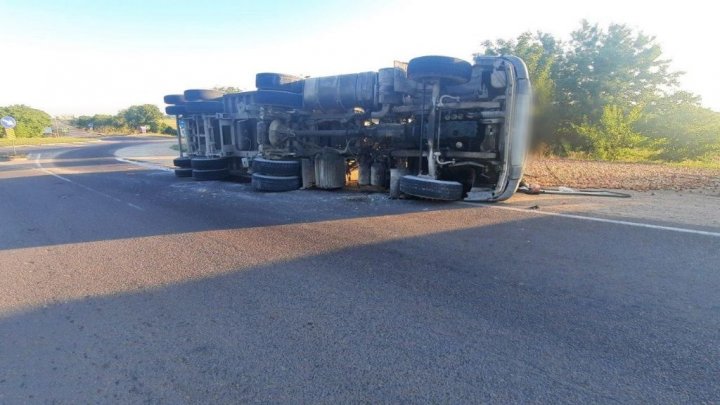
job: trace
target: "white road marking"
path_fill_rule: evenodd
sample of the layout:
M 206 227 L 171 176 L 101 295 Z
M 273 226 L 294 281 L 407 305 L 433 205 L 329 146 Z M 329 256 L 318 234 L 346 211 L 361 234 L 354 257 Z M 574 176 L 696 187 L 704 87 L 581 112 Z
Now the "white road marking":
M 66 182 L 73 184 L 78 187 L 97 194 L 119 203 L 124 203 L 133 208 L 144 212 L 144 209 L 134 204 L 124 201 L 105 193 L 82 184 L 76 182 L 68 178 L 55 173 L 43 167 L 40 160 L 42 153 L 38 153 L 34 161 L 37 170 L 41 171 L 54 177 Z
M 716 237 L 720 237 L 720 232 L 705 231 L 701 230 L 686 228 L 667 226 L 638 222 L 619 220 L 579 215 L 535 210 L 530 210 L 526 208 L 521 208 L 480 203 L 470 203 L 466 202 L 465 204 L 474 205 L 481 205 L 489 208 L 498 209 L 521 212 L 529 214 L 551 216 L 575 219 L 589 221 L 614 224 L 652 229 L 677 232 Z
M 173 171 L 170 168 L 160 165 L 144 162 L 130 160 L 118 157 L 114 158 L 120 162 L 136 165 L 142 167 L 151 169 L 156 170 L 169 171 Z

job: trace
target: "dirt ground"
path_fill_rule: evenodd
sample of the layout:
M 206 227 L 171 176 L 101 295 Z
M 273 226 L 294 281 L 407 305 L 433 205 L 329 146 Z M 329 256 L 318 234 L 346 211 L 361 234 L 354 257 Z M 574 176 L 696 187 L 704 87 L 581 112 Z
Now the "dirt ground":
M 680 191 L 692 191 L 707 194 L 720 195 L 720 169 L 710 169 L 679 167 L 661 164 L 621 163 L 549 158 L 533 156 L 529 158 L 528 164 L 525 171 L 525 182 L 530 183 L 537 183 L 544 187 L 551 187 L 564 186 L 574 188 L 611 189 L 641 191 L 663 190 Z
M 518 193 L 503 204 L 511 207 L 550 212 L 617 219 L 638 222 L 714 230 L 720 228 L 720 217 L 717 213 L 720 202 L 720 170 L 677 167 L 657 164 L 615 163 L 552 158 L 532 157 L 526 167 L 525 182 L 538 184 L 545 189 L 562 186 L 578 189 L 602 189 L 618 191 L 628 194 L 631 198 L 621 198 L 543 194 L 533 195 Z

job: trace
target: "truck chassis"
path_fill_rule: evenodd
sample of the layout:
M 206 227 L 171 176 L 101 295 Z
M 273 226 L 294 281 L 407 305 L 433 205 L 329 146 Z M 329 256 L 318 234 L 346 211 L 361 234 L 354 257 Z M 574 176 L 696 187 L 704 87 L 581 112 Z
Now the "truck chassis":
M 442 56 L 423 56 L 378 71 L 308 78 L 276 73 L 256 74 L 256 91 L 226 94 L 213 90 L 191 89 L 179 94 L 165 96 L 166 113 L 177 117 L 180 155 L 175 161 L 177 176 L 206 180 L 219 180 L 234 176 L 249 178 L 256 191 L 287 191 L 302 188 L 339 189 L 349 184 L 390 192 L 391 198 L 403 195 L 440 200 L 501 201 L 513 195 L 521 179 L 527 150 L 531 101 L 531 88 L 525 63 L 515 56 L 478 56 L 472 65 L 464 60 Z

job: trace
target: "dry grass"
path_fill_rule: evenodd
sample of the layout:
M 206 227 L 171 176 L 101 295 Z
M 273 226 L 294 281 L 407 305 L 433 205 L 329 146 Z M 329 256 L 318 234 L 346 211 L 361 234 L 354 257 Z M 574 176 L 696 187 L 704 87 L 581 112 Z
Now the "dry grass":
M 39 137 L 35 138 L 17 138 L 13 140 L 6 138 L 0 138 L 0 147 L 7 147 L 15 145 L 16 146 L 41 145 L 54 144 L 66 143 L 83 142 L 87 142 L 89 138 L 65 137 Z

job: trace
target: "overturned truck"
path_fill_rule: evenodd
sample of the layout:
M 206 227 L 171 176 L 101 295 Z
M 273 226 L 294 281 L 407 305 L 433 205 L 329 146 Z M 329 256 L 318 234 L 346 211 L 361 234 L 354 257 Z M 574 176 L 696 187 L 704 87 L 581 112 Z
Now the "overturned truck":
M 176 175 L 201 180 L 220 180 L 232 176 L 250 178 L 254 189 L 260 191 L 287 191 L 302 188 L 340 189 L 352 182 L 353 186 L 389 191 L 392 197 L 405 195 L 429 199 L 498 201 L 509 198 L 516 190 L 522 175 L 528 142 L 531 90 L 527 70 L 522 60 L 513 56 L 477 56 L 473 64 L 455 58 L 440 56 L 423 56 L 378 71 L 306 78 L 276 73 L 260 73 L 256 75 L 257 90 L 231 94 L 195 89 L 165 97 L 166 112 L 177 117 L 180 157 L 175 159 Z

